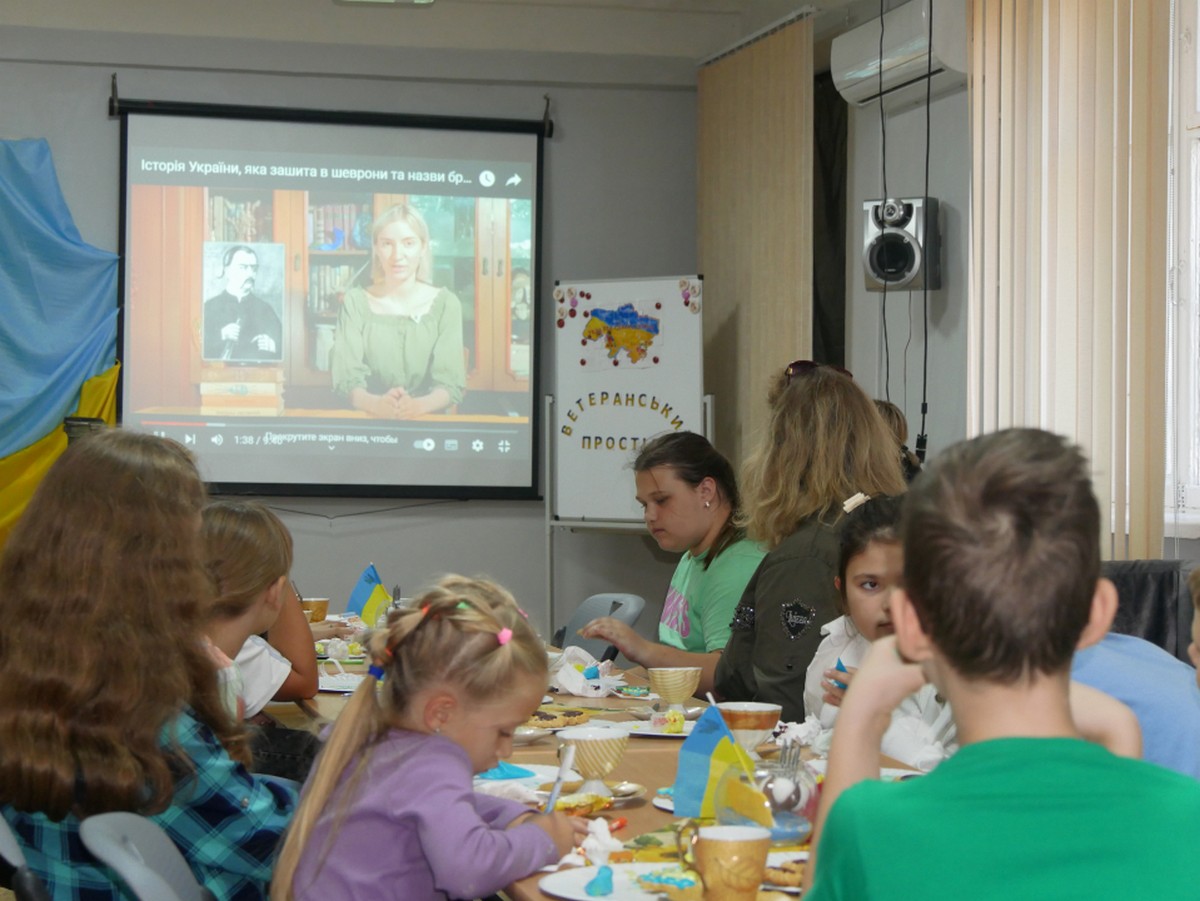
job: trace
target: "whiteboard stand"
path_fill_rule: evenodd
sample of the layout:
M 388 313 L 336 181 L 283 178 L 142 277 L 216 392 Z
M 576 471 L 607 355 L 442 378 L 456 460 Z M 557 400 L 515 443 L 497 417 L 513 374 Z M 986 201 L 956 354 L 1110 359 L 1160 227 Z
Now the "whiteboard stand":
M 554 395 L 546 395 L 544 408 L 545 438 L 544 457 L 546 466 L 545 491 L 546 585 L 546 619 L 549 636 L 553 636 L 556 629 L 554 597 L 555 573 L 554 558 L 554 538 L 556 530 L 623 532 L 633 534 L 641 534 L 646 528 L 643 520 L 588 519 L 584 518 L 560 519 L 555 514 L 555 499 L 556 495 L 554 455 L 555 442 Z M 715 423 L 715 396 L 706 393 L 702 398 L 704 434 L 711 442 Z

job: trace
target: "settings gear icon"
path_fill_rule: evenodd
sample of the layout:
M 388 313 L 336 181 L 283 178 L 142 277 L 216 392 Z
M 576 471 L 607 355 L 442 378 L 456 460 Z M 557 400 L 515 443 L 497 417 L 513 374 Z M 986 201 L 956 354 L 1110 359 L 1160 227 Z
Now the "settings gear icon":
M 472 442 L 472 450 L 477 453 L 484 451 L 484 443 L 481 439 L 477 439 Z

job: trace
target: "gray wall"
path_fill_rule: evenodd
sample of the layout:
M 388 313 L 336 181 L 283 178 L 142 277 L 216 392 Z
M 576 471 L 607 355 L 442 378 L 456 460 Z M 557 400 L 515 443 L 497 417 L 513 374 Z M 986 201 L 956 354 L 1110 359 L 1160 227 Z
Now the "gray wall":
M 5 28 L 0 43 L 0 138 L 45 137 L 50 143 L 67 203 L 85 240 L 103 249 L 118 249 L 119 127 L 106 113 L 112 72 L 124 98 L 530 119 L 541 118 L 545 94 L 551 94 L 556 130 L 545 151 L 543 291 L 558 278 L 635 277 L 692 272 L 695 268 L 695 77 L 690 67 L 653 60 L 559 55 L 432 52 L 184 38 L 142 39 L 127 35 Z M 389 585 L 399 581 L 408 593 L 446 571 L 489 574 L 513 590 L 540 627 L 548 627 L 546 600 L 547 538 L 541 502 L 374 501 L 271 499 L 296 537 L 295 579 L 306 595 L 331 597 L 337 611 L 365 563 L 374 561 Z M 581 533 L 555 535 L 555 605 L 565 614 L 590 592 L 632 590 L 651 601 L 645 624 L 654 624 L 674 563 L 644 535 Z M 543 329 L 550 329 L 550 304 L 543 303 Z M 552 360 L 542 356 L 543 372 L 552 372 Z
M 921 291 L 877 293 L 865 291 L 862 263 L 863 201 L 882 197 L 882 140 L 877 107 L 871 106 L 851 111 L 849 126 L 850 161 L 848 182 L 847 261 L 847 366 L 866 390 L 879 398 L 885 397 L 885 375 L 890 373 L 890 399 L 905 411 L 909 425 L 909 446 L 913 448 L 920 424 L 923 355 L 925 346 Z M 938 199 L 942 208 L 942 289 L 928 292 L 929 360 L 927 436 L 929 456 L 966 436 L 967 287 L 968 222 L 971 156 L 966 89 L 934 100 L 930 108 L 931 155 L 928 194 Z M 925 193 L 925 108 L 914 108 L 886 118 L 887 190 L 892 197 L 917 197 Z M 889 360 L 886 369 L 881 310 L 886 305 Z

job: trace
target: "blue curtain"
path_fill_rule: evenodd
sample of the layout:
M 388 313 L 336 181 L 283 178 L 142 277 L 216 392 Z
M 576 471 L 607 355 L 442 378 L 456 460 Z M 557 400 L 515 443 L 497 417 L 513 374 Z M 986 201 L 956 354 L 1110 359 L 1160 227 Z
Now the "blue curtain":
M 113 366 L 116 356 L 117 301 L 116 294 L 118 256 L 83 243 L 61 192 L 47 141 L 39 140 L 0 141 L 0 459 L 8 456 L 47 435 L 77 408 L 83 382 Z

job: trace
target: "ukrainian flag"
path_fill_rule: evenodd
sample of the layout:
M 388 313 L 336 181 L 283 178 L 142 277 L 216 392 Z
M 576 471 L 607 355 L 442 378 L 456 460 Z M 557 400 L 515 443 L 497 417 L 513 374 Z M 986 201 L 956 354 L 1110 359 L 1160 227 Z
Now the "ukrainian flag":
M 358 615 L 368 627 L 373 627 L 379 616 L 390 604 L 391 598 L 374 564 L 370 563 L 364 570 L 349 597 L 347 612 Z
M 62 420 L 72 414 L 115 422 L 116 390 L 117 256 L 83 242 L 60 189 L 46 140 L 0 141 L 0 308 L 5 312 L 0 318 L 0 550 L 44 474 L 67 445 Z

